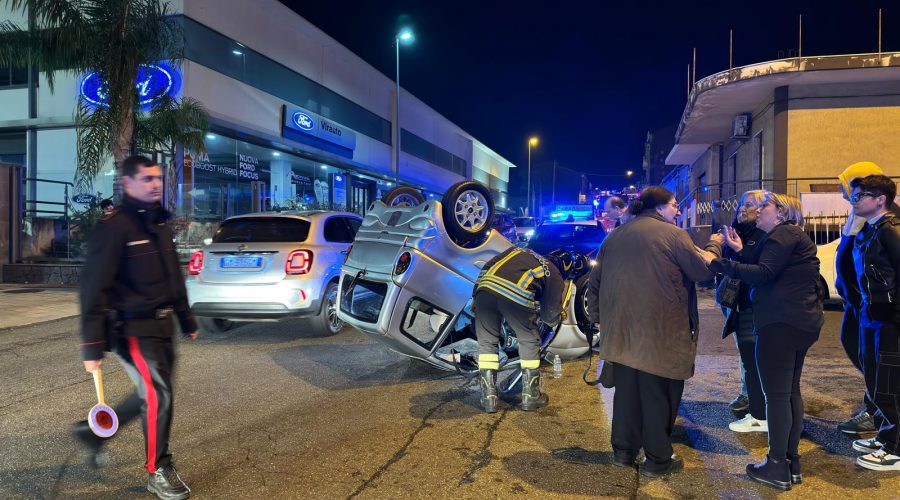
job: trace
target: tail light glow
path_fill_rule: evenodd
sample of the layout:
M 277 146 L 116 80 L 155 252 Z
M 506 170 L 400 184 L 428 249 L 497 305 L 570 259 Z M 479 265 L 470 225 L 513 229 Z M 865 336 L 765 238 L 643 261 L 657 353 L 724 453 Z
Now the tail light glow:
M 285 272 L 289 275 L 296 275 L 309 273 L 312 267 L 313 257 L 312 251 L 304 249 L 299 249 L 289 252 L 285 266 Z
M 202 250 L 193 253 L 189 261 L 188 266 L 189 274 L 194 276 L 199 275 L 203 268 L 204 254 Z
M 403 274 L 408 268 L 411 262 L 411 256 L 409 252 L 404 252 L 400 257 L 395 267 L 395 274 L 398 275 Z

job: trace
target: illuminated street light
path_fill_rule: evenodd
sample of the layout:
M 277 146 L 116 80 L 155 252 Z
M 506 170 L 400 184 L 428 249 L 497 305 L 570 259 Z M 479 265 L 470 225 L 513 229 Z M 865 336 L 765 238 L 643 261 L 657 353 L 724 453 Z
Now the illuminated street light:
M 533 210 L 531 196 L 531 152 L 532 148 L 537 146 L 539 141 L 537 137 L 531 137 L 528 141 L 528 161 L 527 184 L 527 202 L 526 204 L 528 213 L 526 214 L 529 216 L 533 216 Z
M 632 170 L 628 170 L 626 173 L 627 178 L 628 177 L 631 177 L 633 175 L 633 171 Z
M 404 28 L 395 36 L 396 66 L 396 73 L 395 122 L 396 132 L 395 155 L 395 180 L 399 183 L 400 154 L 401 148 L 400 108 L 400 75 L 399 48 L 401 43 L 411 43 L 414 39 L 414 35 L 410 29 Z

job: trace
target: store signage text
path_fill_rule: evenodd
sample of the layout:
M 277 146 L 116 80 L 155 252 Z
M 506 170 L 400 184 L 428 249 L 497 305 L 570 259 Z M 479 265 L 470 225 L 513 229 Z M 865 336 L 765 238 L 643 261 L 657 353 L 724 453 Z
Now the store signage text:
M 236 168 L 212 164 L 207 153 L 198 153 L 194 159 L 192 165 L 194 169 L 202 170 L 215 173 L 231 176 L 237 176 L 238 172 Z
M 95 203 L 97 199 L 95 195 L 84 193 L 74 195 L 72 199 L 75 203 L 86 205 L 91 205 Z
M 297 107 L 285 106 L 283 115 L 282 134 L 289 138 L 293 134 L 299 133 L 317 138 L 353 151 L 356 145 L 356 133 L 350 129 L 330 120 L 324 118 L 310 111 Z
M 139 105 L 143 107 L 148 107 L 167 96 L 171 96 L 177 92 L 178 72 L 161 64 L 144 64 L 139 66 L 135 86 L 138 93 Z M 80 94 L 83 100 L 91 105 L 109 107 L 109 94 L 108 83 L 100 72 L 93 72 L 88 74 L 82 79 L 80 87 Z
M 248 155 L 238 154 L 239 166 L 239 177 L 254 180 L 259 180 L 259 174 L 256 170 L 259 162 L 258 158 Z

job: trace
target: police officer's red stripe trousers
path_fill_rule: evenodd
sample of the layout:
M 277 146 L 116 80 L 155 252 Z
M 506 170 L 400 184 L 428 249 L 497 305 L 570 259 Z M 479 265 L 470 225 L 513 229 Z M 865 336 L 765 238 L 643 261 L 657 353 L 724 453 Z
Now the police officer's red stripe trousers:
M 168 445 L 172 418 L 172 383 L 175 355 L 172 338 L 148 337 L 125 337 L 117 350 L 125 369 L 135 386 L 136 394 L 142 401 L 142 421 L 146 447 L 146 468 L 152 474 L 157 468 L 171 465 L 171 456 Z

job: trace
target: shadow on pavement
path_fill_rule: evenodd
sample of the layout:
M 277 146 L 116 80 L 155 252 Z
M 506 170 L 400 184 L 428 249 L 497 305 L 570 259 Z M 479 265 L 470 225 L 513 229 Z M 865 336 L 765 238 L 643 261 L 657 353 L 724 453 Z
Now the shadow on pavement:
M 326 345 L 309 345 L 286 348 L 274 352 L 270 355 L 276 363 L 293 375 L 308 383 L 327 390 L 341 390 L 354 389 L 440 379 L 458 375 L 445 372 L 424 363 L 399 355 L 380 343 L 364 343 L 366 344 Z
M 718 438 L 709 431 L 723 430 L 731 434 L 727 427 L 728 423 L 734 420 L 734 415 L 729 408 L 727 403 L 689 400 L 683 400 L 678 413 L 683 419 L 684 424 L 675 426 L 672 437 L 673 443 L 683 443 L 700 452 L 730 455 L 748 455 L 747 449 Z
M 201 332 L 200 341 L 244 345 L 285 343 L 303 339 L 316 339 L 337 337 L 351 330 L 346 328 L 334 336 L 316 334 L 306 319 L 289 319 L 276 322 L 239 322 L 231 329 L 225 332 L 218 333 L 208 332 Z

